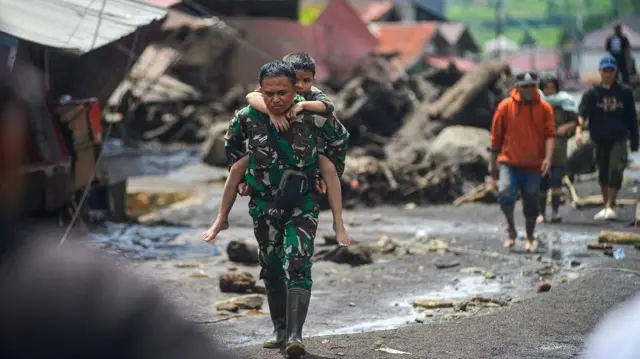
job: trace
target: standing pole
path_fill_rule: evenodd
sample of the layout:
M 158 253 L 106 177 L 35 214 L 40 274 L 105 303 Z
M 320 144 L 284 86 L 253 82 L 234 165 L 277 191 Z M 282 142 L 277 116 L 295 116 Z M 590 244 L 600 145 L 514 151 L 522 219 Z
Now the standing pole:
M 91 45 L 90 50 L 93 50 L 95 46 L 99 33 L 99 32 L 101 25 L 103 14 L 106 4 L 106 0 L 103 0 L 102 5 L 100 11 L 98 15 L 98 20 L 93 38 Z
M 579 79 L 581 78 L 581 73 L 583 57 L 583 0 L 577 0 L 577 9 L 576 22 L 577 34 L 576 38 L 577 42 L 577 71 Z
M 505 7 L 504 0 L 497 0 L 496 5 L 495 38 L 498 47 L 496 53 L 496 57 L 502 59 L 503 57 L 503 44 L 501 43 L 501 39 L 504 31 Z

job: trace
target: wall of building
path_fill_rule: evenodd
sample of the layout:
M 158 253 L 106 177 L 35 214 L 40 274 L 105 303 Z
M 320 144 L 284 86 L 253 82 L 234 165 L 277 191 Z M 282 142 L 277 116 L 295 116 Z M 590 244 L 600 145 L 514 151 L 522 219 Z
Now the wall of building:
M 579 71 L 582 78 L 588 77 L 597 74 L 598 70 L 598 66 L 599 60 L 604 56 L 608 54 L 603 48 L 602 50 L 596 49 L 588 49 L 583 52 L 582 61 Z M 632 50 L 632 56 L 635 58 L 637 66 L 640 66 L 640 49 Z M 578 62 L 577 58 L 577 54 L 574 53 L 572 56 L 572 69 L 576 69 Z

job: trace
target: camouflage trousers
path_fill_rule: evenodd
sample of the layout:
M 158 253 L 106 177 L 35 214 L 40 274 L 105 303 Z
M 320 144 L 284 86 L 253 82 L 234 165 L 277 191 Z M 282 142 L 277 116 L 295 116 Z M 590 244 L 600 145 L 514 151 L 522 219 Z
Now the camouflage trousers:
M 259 248 L 259 258 L 261 269 L 260 278 L 264 280 L 266 286 L 277 285 L 284 281 L 288 288 L 298 288 L 311 290 L 312 284 L 311 269 L 312 265 L 311 258 L 314 252 L 314 243 L 318 222 L 318 204 L 310 194 L 299 208 L 295 209 L 291 214 L 283 214 L 280 210 L 273 208 L 273 204 L 260 199 L 251 199 L 249 206 L 249 213 L 253 220 L 254 232 Z

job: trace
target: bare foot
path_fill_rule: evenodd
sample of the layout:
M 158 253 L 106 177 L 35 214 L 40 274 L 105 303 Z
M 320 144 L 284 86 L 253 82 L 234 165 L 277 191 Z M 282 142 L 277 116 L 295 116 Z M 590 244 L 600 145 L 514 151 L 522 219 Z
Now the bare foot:
M 524 248 L 525 252 L 530 253 L 534 251 L 533 241 L 534 241 L 533 239 L 529 238 L 528 237 L 525 241 L 525 243 Z
M 351 239 L 348 235 L 344 226 L 345 225 L 334 224 L 334 230 L 336 234 L 336 240 L 340 246 L 346 246 L 350 244 L 351 244 Z
M 208 242 L 215 241 L 216 237 L 217 237 L 218 233 L 229 228 L 229 224 L 228 220 L 217 219 L 211 227 L 207 231 L 202 234 L 202 239 L 204 242 Z
M 515 245 L 515 241 L 517 238 L 517 232 L 509 228 L 507 228 L 508 236 L 504 243 L 504 248 L 510 248 L 514 246 Z

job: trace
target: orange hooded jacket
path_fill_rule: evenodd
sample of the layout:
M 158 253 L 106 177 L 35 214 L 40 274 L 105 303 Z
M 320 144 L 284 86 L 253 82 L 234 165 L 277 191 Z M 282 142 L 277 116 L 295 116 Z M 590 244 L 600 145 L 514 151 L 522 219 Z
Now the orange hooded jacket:
M 503 100 L 498 106 L 494 115 L 491 133 L 491 150 L 499 155 L 497 159 L 499 163 L 529 171 L 540 171 L 545 155 L 545 139 L 556 137 L 554 116 L 552 106 L 542 99 L 537 91 L 531 104 L 526 104 L 521 101 L 520 94 L 517 89 L 513 89 L 509 97 Z

